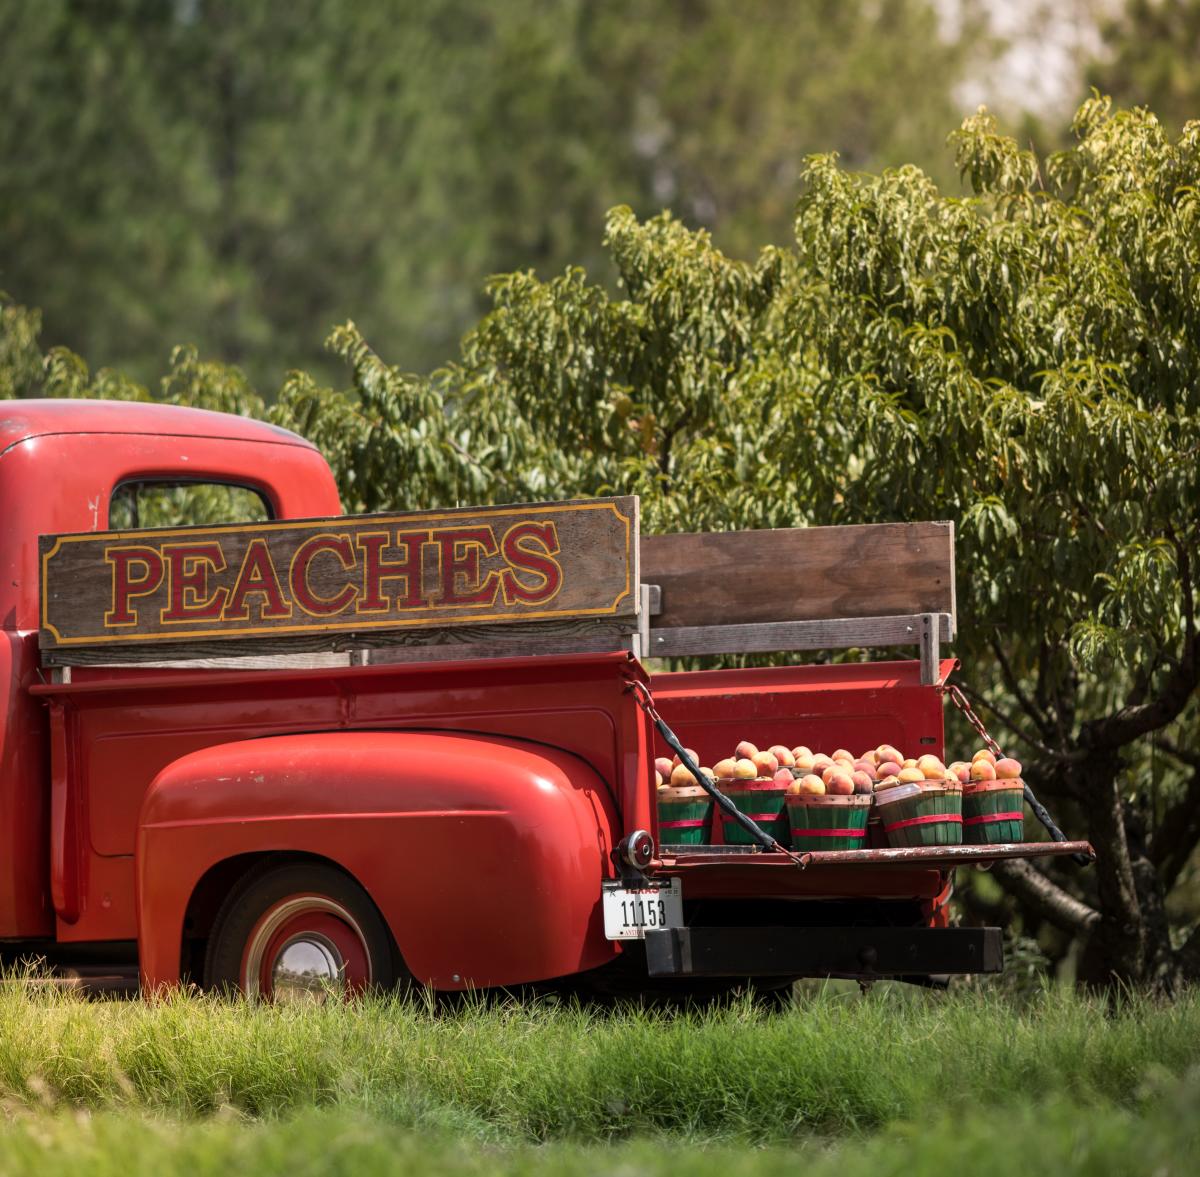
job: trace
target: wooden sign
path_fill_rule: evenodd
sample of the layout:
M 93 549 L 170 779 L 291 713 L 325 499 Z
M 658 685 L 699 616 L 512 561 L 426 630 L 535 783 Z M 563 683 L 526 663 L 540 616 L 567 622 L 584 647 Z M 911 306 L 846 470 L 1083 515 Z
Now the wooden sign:
M 506 623 L 635 618 L 638 611 L 638 499 L 618 498 L 271 523 L 51 536 L 40 538 L 41 649 L 220 641 Z

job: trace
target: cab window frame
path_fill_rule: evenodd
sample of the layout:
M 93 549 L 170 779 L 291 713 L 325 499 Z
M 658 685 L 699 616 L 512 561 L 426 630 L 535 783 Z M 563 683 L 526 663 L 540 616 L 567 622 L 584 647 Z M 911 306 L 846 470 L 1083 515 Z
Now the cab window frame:
M 271 522 L 280 517 L 271 496 L 265 488 L 251 483 L 224 478 L 197 476 L 177 476 L 157 477 L 144 475 L 123 478 L 114 485 L 108 496 L 108 530 L 140 530 L 152 526 L 206 527 Z M 263 518 L 251 519 L 239 518 L 200 523 L 152 525 L 143 524 L 139 518 L 137 494 L 141 488 L 170 490 L 202 486 L 225 487 L 250 493 L 259 501 L 264 511 Z M 133 489 L 132 504 L 133 523 L 119 527 L 114 521 L 114 507 L 120 493 Z

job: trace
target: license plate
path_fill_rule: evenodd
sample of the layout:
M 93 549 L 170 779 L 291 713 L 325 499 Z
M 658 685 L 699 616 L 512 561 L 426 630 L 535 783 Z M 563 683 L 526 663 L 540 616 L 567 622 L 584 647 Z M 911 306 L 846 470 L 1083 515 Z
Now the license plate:
M 603 907 L 606 938 L 613 940 L 642 939 L 648 929 L 679 927 L 683 925 L 681 886 L 678 877 L 660 884 L 637 888 L 626 888 L 617 883 L 603 883 Z

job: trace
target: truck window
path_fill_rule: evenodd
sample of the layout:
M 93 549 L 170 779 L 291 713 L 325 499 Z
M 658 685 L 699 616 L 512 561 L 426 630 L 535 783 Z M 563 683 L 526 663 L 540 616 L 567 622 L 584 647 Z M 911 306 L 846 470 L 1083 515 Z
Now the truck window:
M 259 490 L 232 484 L 191 481 L 129 481 L 117 486 L 110 499 L 109 526 L 110 530 L 233 523 L 251 523 L 269 520 L 273 516 L 266 498 Z

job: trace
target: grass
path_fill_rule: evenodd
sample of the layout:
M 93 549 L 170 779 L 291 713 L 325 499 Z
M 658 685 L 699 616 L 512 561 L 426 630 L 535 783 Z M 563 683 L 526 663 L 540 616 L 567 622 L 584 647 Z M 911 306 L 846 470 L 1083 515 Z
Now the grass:
M 128 1177 L 129 1172 L 225 1177 L 233 1171 L 294 1177 L 317 1173 L 363 1177 L 393 1172 L 414 1172 L 436 1177 L 568 1177 L 601 1174 L 655 1177 L 742 1177 L 795 1176 L 802 1164 L 806 1177 L 948 1177 L 963 1173 L 984 1177 L 1049 1172 L 1129 1177 L 1143 1173 L 1161 1177 L 1190 1174 L 1200 1150 L 1200 1081 L 1192 1079 L 1140 1092 L 1137 1109 L 1102 1105 L 1082 1108 L 1059 1096 L 1040 1106 L 1021 1105 L 1001 1115 L 983 1107 L 960 1115 L 934 1109 L 917 1121 L 897 1123 L 866 1139 L 853 1136 L 786 1147 L 698 1146 L 675 1137 L 641 1138 L 608 1146 L 559 1141 L 546 1145 L 483 1145 L 442 1133 L 420 1133 L 340 1108 L 318 1110 L 279 1121 L 245 1122 L 231 1115 L 183 1123 L 131 1113 L 18 1114 L 0 1137 L 0 1173 L 37 1174 L 67 1166 L 95 1177 Z
M 368 1173 L 415 1165 L 428 1174 L 543 1173 L 794 1173 L 799 1157 L 816 1176 L 931 1172 L 1014 1173 L 1055 1166 L 1070 1172 L 1173 1172 L 1200 1144 L 1200 995 L 1167 1006 L 1131 998 L 1116 1009 L 1051 990 L 1024 1004 L 979 991 L 937 995 L 881 987 L 866 996 L 821 994 L 781 1014 L 763 1014 L 747 1001 L 704 1013 L 672 1015 L 639 1010 L 605 1014 L 556 1003 L 469 1004 L 454 1013 L 388 1000 L 302 1009 L 277 1009 L 182 996 L 155 1003 L 87 1002 L 18 981 L 0 985 L 0 1098 L 10 1123 L 0 1138 L 0 1173 L 34 1172 L 55 1161 L 88 1165 L 88 1171 L 227 1171 Z

